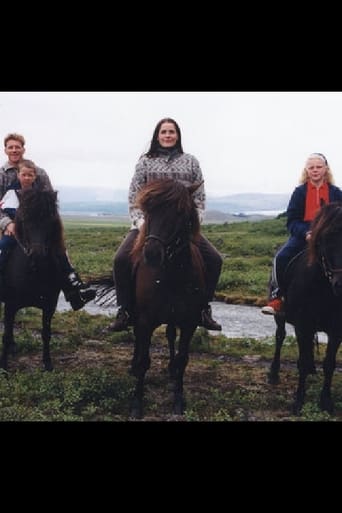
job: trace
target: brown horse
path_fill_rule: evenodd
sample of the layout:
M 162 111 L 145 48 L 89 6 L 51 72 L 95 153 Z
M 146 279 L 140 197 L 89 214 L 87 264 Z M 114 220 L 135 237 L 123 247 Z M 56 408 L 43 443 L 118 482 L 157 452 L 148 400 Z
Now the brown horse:
M 175 414 L 183 414 L 185 405 L 183 394 L 183 376 L 189 357 L 189 347 L 191 339 L 199 321 L 204 299 L 204 279 L 203 262 L 196 243 L 200 232 L 199 220 L 192 194 L 201 184 L 195 184 L 188 187 L 177 181 L 169 179 L 150 182 L 140 192 L 137 197 L 137 205 L 144 213 L 145 222 L 136 241 L 132 254 L 135 270 L 135 300 L 133 316 L 135 343 L 134 353 L 131 365 L 131 372 L 137 379 L 131 409 L 131 417 L 141 418 L 143 414 L 143 392 L 145 375 L 150 366 L 150 357 L 149 352 L 152 334 L 157 327 L 163 324 L 167 325 L 166 333 L 169 345 L 170 357 L 168 369 L 174 392 L 174 401 L 173 410 Z M 174 352 L 177 333 L 179 327 L 178 352 Z
M 295 414 L 299 413 L 304 403 L 306 378 L 308 374 L 315 373 L 314 352 L 314 344 L 316 333 L 321 331 L 327 333 L 328 341 L 325 358 L 323 363 L 324 381 L 320 398 L 320 408 L 333 413 L 333 402 L 331 396 L 331 384 L 336 362 L 336 355 L 342 339 L 342 205 L 338 203 L 331 203 L 322 207 L 316 216 L 311 227 L 311 236 L 307 250 L 298 255 L 290 264 L 286 272 L 285 311 L 283 315 L 279 314 L 274 317 L 277 325 L 276 338 L 276 350 L 272 364 L 269 379 L 271 383 L 278 383 L 280 351 L 285 335 L 285 322 L 292 324 L 295 329 L 299 352 L 298 366 L 299 378 L 293 409 Z
M 8 368 L 8 354 L 16 352 L 17 348 L 13 332 L 15 316 L 18 310 L 28 306 L 36 307 L 42 310 L 42 322 L 43 360 L 45 370 L 52 370 L 53 366 L 50 355 L 51 321 L 55 311 L 62 284 L 62 278 L 57 258 L 57 254 L 64 252 L 63 226 L 58 212 L 57 193 L 53 191 L 43 191 L 32 189 L 20 190 L 20 204 L 17 210 L 15 219 L 17 244 L 12 250 L 5 269 L 4 294 L 4 319 L 3 348 L 0 360 L 0 367 L 4 369 Z

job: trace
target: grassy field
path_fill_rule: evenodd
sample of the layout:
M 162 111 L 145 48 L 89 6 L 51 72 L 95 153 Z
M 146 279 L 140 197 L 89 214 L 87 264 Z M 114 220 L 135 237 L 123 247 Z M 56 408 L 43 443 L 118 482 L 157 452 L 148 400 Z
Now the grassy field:
M 135 381 L 128 373 L 133 351 L 133 331 L 121 333 L 103 333 L 110 320 L 107 316 L 68 311 L 55 314 L 52 325 L 51 355 L 55 367 L 51 373 L 43 372 L 41 361 L 42 345 L 40 337 L 41 312 L 33 308 L 25 308 L 17 314 L 15 329 L 16 340 L 19 346 L 18 354 L 9 358 L 9 371 L 0 371 L 0 421 L 31 421 L 124 422 L 129 420 L 129 403 Z M 308 378 L 307 399 L 300 417 L 292 416 L 291 409 L 293 396 L 297 383 L 297 346 L 294 337 L 286 337 L 281 358 L 280 385 L 270 385 L 266 380 L 274 350 L 274 337 L 257 340 L 249 338 L 229 339 L 221 335 L 212 336 L 202 328 L 198 328 L 192 340 L 190 358 L 185 374 L 184 385 L 187 404 L 184 417 L 172 416 L 167 374 L 168 352 L 163 326 L 154 333 L 151 348 L 151 367 L 146 376 L 145 411 L 144 421 L 191 422 L 232 422 L 251 421 L 255 422 L 342 421 L 342 354 L 340 349 L 337 356 L 337 368 L 333 378 L 332 393 L 337 411 L 331 416 L 319 410 L 318 403 L 322 379 L 322 363 L 325 348 L 322 343 L 316 356 L 318 374 Z M 266 300 L 268 278 L 274 250 L 287 238 L 283 218 L 254 223 L 244 222 L 234 224 L 206 225 L 203 231 L 224 256 L 224 264 L 216 296 L 227 302 L 261 304 Z M 106 219 L 82 219 L 66 218 L 64 222 L 68 249 L 73 263 L 83 277 L 89 278 L 111 272 L 114 253 L 129 227 Z
M 19 346 L 19 354 L 9 357 L 9 371 L 0 371 L 0 421 L 111 422 L 129 422 L 129 406 L 135 380 L 128 373 L 133 352 L 133 334 L 129 332 L 104 334 L 103 329 L 108 323 L 108 319 L 101 315 L 92 316 L 83 311 L 56 313 L 53 320 L 53 335 L 51 343 L 51 354 L 54 367 L 53 372 L 43 372 L 42 367 L 42 346 L 40 336 L 40 315 L 36 309 L 25 309 L 18 314 L 16 325 L 16 339 Z M 325 352 L 322 344 L 316 358 L 318 374 L 307 379 L 307 398 L 301 416 L 293 416 L 291 412 L 293 396 L 297 383 L 297 349 L 295 339 L 287 336 L 283 349 L 280 376 L 281 382 L 277 385 L 268 385 L 267 376 L 274 348 L 273 339 L 269 338 L 259 341 L 243 338 L 228 339 L 221 335 L 212 337 L 202 328 L 198 328 L 192 340 L 189 362 L 184 375 L 184 388 L 186 400 L 185 416 L 173 416 L 167 375 L 168 353 L 167 344 L 164 334 L 164 327 L 160 327 L 154 334 L 151 346 L 151 366 L 146 376 L 144 414 L 143 422 L 231 422 L 250 421 L 257 422 L 342 421 L 342 356 L 339 350 L 332 388 L 336 411 L 333 416 L 321 411 L 318 406 L 319 394 L 323 378 L 321 364 Z

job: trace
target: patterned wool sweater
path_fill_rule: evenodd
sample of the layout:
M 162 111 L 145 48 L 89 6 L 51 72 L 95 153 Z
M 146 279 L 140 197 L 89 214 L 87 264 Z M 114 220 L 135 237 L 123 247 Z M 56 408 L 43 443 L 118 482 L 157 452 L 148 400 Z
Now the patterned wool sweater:
M 143 212 L 134 206 L 137 194 L 145 184 L 157 179 L 163 179 L 172 178 L 186 185 L 190 185 L 194 183 L 199 183 L 203 181 L 202 172 L 198 160 L 192 155 L 185 153 L 179 153 L 167 156 L 160 156 L 153 158 L 149 158 L 143 155 L 139 160 L 136 166 L 134 175 L 129 188 L 129 211 L 132 222 L 131 229 L 140 227 L 144 219 Z M 193 197 L 197 208 L 200 221 L 202 221 L 205 207 L 205 197 L 204 183 L 194 192 Z

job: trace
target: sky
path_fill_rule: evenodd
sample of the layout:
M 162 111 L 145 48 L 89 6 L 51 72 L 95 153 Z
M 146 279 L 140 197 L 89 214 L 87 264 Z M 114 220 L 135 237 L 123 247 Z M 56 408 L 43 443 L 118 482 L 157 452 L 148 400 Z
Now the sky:
M 127 190 L 139 156 L 148 150 L 156 124 L 164 117 L 174 118 L 180 126 L 184 151 L 195 155 L 201 164 L 207 195 L 223 196 L 240 193 L 291 193 L 298 182 L 308 154 L 321 151 L 327 158 L 337 185 L 342 186 L 342 92 L 180 92 L 126 92 L 122 91 L 102 92 L 10 92 L 2 91 L 0 95 L 0 113 L 1 141 L 10 132 L 23 134 L 27 142 L 25 156 L 47 171 L 54 186 L 80 186 Z M 1 163 L 7 160 L 3 151 Z

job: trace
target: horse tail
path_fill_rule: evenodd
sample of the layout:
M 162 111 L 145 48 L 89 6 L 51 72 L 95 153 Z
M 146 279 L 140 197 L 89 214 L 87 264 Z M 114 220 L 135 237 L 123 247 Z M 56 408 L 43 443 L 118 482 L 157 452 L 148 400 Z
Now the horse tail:
M 92 278 L 87 281 L 88 286 L 92 286 L 96 288 L 96 296 L 95 303 L 101 306 L 105 306 L 107 307 L 116 305 L 116 292 L 114 278 L 113 274 L 107 274 L 109 273 Z

